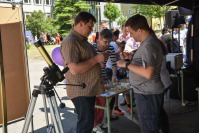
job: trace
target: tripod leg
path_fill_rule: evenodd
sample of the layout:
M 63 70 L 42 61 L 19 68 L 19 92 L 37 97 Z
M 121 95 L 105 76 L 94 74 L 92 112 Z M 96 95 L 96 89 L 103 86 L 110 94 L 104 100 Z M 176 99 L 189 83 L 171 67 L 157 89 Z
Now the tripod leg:
M 58 126 L 58 124 L 56 120 L 55 113 L 52 103 L 51 96 L 51 94 L 49 95 L 47 95 L 47 99 L 49 104 L 50 112 L 53 124 L 54 124 L 56 133 L 60 133 Z M 54 93 L 52 91 L 50 93 Z
M 39 92 L 38 90 L 33 90 L 32 97 L 30 104 L 28 108 L 28 109 L 25 121 L 22 131 L 22 133 L 27 133 L 28 131 L 28 127 L 29 127 L 32 116 L 36 102 Z
M 45 114 L 46 121 L 46 125 L 48 128 L 49 124 L 49 120 L 47 111 L 47 107 L 45 94 L 42 94 L 43 101 Z
M 58 108 L 57 102 L 55 96 L 52 96 L 51 99 L 52 100 L 55 112 L 55 114 L 57 118 L 58 125 L 60 129 L 60 133 L 64 133 L 63 126 L 62 126 L 60 114 Z

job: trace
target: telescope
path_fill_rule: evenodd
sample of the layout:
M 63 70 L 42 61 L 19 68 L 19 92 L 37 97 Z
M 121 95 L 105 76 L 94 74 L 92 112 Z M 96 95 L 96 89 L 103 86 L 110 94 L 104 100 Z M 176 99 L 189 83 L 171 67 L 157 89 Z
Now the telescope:
M 49 67 L 46 67 L 43 69 L 44 73 L 43 78 L 42 76 L 41 80 L 46 79 L 53 85 L 55 85 L 59 82 L 63 81 L 65 77 L 64 78 L 64 74 L 70 69 L 67 67 L 65 68 L 61 71 L 59 67 L 54 63 L 49 55 L 43 45 L 43 41 L 42 43 L 39 39 L 39 41 L 35 42 L 35 45 L 42 56 L 45 60 Z

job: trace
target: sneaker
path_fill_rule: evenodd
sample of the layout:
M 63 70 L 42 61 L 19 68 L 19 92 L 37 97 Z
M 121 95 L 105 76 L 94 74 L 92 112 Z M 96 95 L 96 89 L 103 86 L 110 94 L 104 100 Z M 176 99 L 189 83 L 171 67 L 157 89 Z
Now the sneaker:
M 110 119 L 110 121 L 114 121 L 119 119 L 119 117 L 117 116 L 111 116 Z
M 104 129 L 108 128 L 108 125 L 106 123 L 102 123 L 101 128 Z
M 127 108 L 127 112 L 131 113 L 132 110 L 132 113 L 135 113 L 135 111 L 129 107 Z
M 136 107 L 136 104 L 134 103 L 131 105 L 134 107 Z
M 118 115 L 124 115 L 124 113 L 117 107 L 114 108 L 114 113 Z
M 92 131 L 96 133 L 105 133 L 100 127 L 98 124 L 96 127 L 94 127 Z
M 126 100 L 125 100 L 119 104 L 121 105 L 122 106 L 123 106 L 127 104 Z

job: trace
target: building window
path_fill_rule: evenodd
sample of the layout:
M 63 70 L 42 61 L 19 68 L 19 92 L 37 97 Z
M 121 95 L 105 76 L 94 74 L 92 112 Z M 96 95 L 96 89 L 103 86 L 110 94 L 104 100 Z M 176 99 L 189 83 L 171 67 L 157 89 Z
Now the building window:
M 35 0 L 35 4 L 41 4 L 41 0 Z
M 125 11 L 122 11 L 122 14 L 125 15 Z
M 104 10 L 106 10 L 106 4 L 104 7 Z
M 45 5 L 51 5 L 51 0 L 45 0 Z
M 128 10 L 128 14 L 131 14 L 131 10 Z
M 24 3 L 31 3 L 31 0 L 24 0 Z
M 51 18 L 51 15 L 48 13 L 46 13 L 46 18 Z
M 31 13 L 29 12 L 25 12 L 24 14 L 25 18 L 23 19 L 28 19 L 26 18 L 30 17 Z

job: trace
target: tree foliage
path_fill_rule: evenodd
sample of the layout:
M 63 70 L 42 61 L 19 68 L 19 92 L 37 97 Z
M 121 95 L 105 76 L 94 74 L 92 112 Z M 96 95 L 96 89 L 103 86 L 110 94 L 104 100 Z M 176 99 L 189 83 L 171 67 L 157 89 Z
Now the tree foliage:
M 119 18 L 118 22 L 120 25 L 124 24 L 127 20 L 128 19 L 123 16 L 119 16 L 121 17 Z
M 131 7 L 137 11 L 137 13 L 143 14 L 141 15 L 147 16 L 151 18 L 159 18 L 165 15 L 165 12 L 169 10 L 171 7 L 167 6 L 150 5 L 144 5 L 140 4 L 142 5 L 133 5 L 135 6 Z
M 112 3 L 108 3 L 106 6 L 106 8 L 104 12 L 104 16 L 108 19 L 109 19 L 109 22 L 112 23 L 114 21 L 120 16 L 121 12 L 118 7 L 118 6 Z
M 27 18 L 25 22 L 26 28 L 26 29 L 30 30 L 32 32 L 33 36 L 35 36 L 39 37 L 40 33 L 40 32 L 44 32 L 45 28 L 45 14 L 41 11 L 35 11 L 28 17 Z
M 79 12 L 83 11 L 87 11 L 91 8 L 90 4 L 86 4 L 86 2 L 85 1 L 69 0 L 57 0 L 55 3 L 53 13 L 56 17 L 55 21 L 54 19 L 54 24 L 58 26 L 58 32 L 62 35 L 66 35 L 72 27 L 73 21 L 75 17 Z
M 54 26 L 51 18 L 46 19 L 45 14 L 41 11 L 35 11 L 29 16 L 28 16 L 25 22 L 26 28 L 28 30 L 30 30 L 34 37 L 37 36 L 37 39 L 39 37 L 41 32 L 48 33 L 55 35 L 55 34 L 57 31 L 57 30 L 56 26 Z
M 164 13 L 172 8 L 168 6 L 149 5 L 134 5 L 132 8 L 136 10 L 136 12 L 141 14 L 145 16 L 149 19 L 151 24 L 152 24 L 152 18 L 159 18 L 163 17 L 164 18 L 163 16 L 166 14 Z M 161 19 L 160 20 L 161 22 Z

